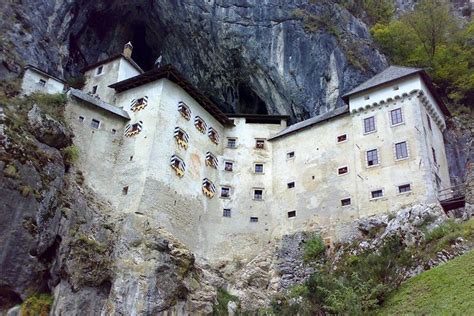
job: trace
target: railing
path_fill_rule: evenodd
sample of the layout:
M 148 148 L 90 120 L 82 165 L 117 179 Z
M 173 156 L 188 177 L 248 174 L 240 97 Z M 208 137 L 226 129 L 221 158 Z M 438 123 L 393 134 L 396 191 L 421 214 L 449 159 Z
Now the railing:
M 453 201 L 457 200 L 461 201 L 464 200 L 465 196 L 465 189 L 466 185 L 465 183 L 461 183 L 461 184 L 444 189 L 438 191 L 438 197 L 439 201 L 451 200 Z

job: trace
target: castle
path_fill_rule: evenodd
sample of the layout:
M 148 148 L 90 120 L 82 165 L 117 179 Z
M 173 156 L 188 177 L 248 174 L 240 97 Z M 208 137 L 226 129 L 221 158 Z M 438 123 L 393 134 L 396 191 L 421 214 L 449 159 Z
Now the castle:
M 80 152 L 78 168 L 84 172 L 86 183 L 107 200 L 119 211 L 155 217 L 172 233 L 200 256 L 213 260 L 230 259 L 236 256 L 251 256 L 265 248 L 269 241 L 289 233 L 305 230 L 319 230 L 329 243 L 343 234 L 345 225 L 359 218 L 399 209 L 404 206 L 422 202 L 437 202 L 439 190 L 451 187 L 442 133 L 449 111 L 435 92 L 427 74 L 421 69 L 391 66 L 343 96 L 346 106 L 287 127 L 288 116 L 268 115 L 226 114 L 169 65 L 145 72 L 131 59 L 132 47 L 129 42 L 122 53 L 84 68 L 85 84 L 82 90 L 68 89 L 69 99 L 65 113 L 75 135 L 74 141 Z

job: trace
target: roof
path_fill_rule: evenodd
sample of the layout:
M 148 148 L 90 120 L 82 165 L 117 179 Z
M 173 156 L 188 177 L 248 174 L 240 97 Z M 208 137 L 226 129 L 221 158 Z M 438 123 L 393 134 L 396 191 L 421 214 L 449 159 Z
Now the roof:
M 269 138 L 269 140 L 273 140 L 302 130 L 313 126 L 326 121 L 345 114 L 349 113 L 349 108 L 346 104 L 346 106 L 337 108 L 331 111 L 329 111 L 321 115 L 305 120 L 290 126 Z
M 110 85 L 109 87 L 114 89 L 118 92 L 122 92 L 148 83 L 165 78 L 175 83 L 185 90 L 188 94 L 196 100 L 200 105 L 223 125 L 231 125 L 231 122 L 225 113 L 223 113 L 216 104 L 215 104 L 187 81 L 172 65 L 166 65 L 162 67 L 148 71 L 142 74 Z
M 230 118 L 245 118 L 247 123 L 280 124 L 282 119 L 283 120 L 287 120 L 291 117 L 287 115 L 276 115 L 258 114 L 254 114 L 232 113 L 226 113 L 226 115 Z
M 71 95 L 88 103 L 106 111 L 125 119 L 130 120 L 130 117 L 128 113 L 122 109 L 109 104 L 86 93 L 80 90 L 72 88 L 70 88 L 70 91 Z
M 67 83 L 64 80 L 54 76 L 42 70 L 37 67 L 30 64 L 29 64 L 24 67 L 25 71 L 27 69 L 32 69 L 42 74 L 43 75 L 56 80 L 64 84 Z
M 451 116 L 451 115 L 444 102 L 439 96 L 436 91 L 435 87 L 434 87 L 430 78 L 424 69 L 398 66 L 390 66 L 383 71 L 369 79 L 355 88 L 343 95 L 342 98 L 347 104 L 349 101 L 349 97 L 356 94 L 369 89 L 377 87 L 390 82 L 416 74 L 419 74 L 434 97 L 439 105 L 443 113 L 447 116 Z
M 89 65 L 85 67 L 81 70 L 83 73 L 89 70 L 97 67 L 103 64 L 105 64 L 113 61 L 119 58 L 123 58 L 125 59 L 135 68 L 141 73 L 143 73 L 144 72 L 139 65 L 135 63 L 136 62 L 132 59 L 126 56 L 122 53 L 116 55 L 114 55 L 106 59 L 97 62 L 93 64 Z

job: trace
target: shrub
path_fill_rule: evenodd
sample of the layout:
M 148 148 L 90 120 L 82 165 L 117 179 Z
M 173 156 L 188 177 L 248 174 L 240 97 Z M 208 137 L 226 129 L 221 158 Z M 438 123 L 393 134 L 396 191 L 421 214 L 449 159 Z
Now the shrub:
M 19 177 L 18 176 L 18 172 L 16 166 L 12 164 L 10 164 L 6 166 L 4 170 L 4 173 L 6 177 L 15 178 Z
M 426 242 L 430 242 L 436 240 L 438 240 L 447 235 L 450 233 L 455 232 L 460 230 L 460 226 L 453 221 L 455 220 L 449 219 L 438 226 L 426 234 Z
M 217 305 L 214 305 L 213 311 L 213 315 L 227 315 L 228 311 L 227 307 L 229 302 L 232 301 L 238 303 L 238 297 L 232 295 L 225 290 L 221 288 L 218 288 L 217 293 Z
M 75 77 L 73 77 L 67 80 L 67 85 L 72 88 L 78 89 L 82 89 L 84 87 L 86 79 L 85 80 L 85 76 L 81 75 Z
M 27 185 L 24 185 L 20 187 L 20 191 L 22 196 L 24 197 L 28 197 L 30 194 L 34 192 L 34 191 L 31 187 Z
M 325 253 L 326 247 L 323 240 L 320 235 L 314 235 L 313 237 L 306 242 L 304 249 L 304 259 L 305 261 L 309 261 L 317 259 L 323 254 Z
M 49 294 L 42 293 L 40 294 L 36 294 L 32 296 L 25 300 L 21 306 L 21 310 L 20 315 L 23 316 L 45 316 L 49 315 L 50 309 L 53 302 L 53 296 Z
M 74 164 L 72 163 L 76 162 L 79 157 L 79 150 L 75 145 L 71 145 L 71 146 L 66 147 L 61 150 L 62 154 L 63 154 L 63 158 L 66 164 L 69 165 Z

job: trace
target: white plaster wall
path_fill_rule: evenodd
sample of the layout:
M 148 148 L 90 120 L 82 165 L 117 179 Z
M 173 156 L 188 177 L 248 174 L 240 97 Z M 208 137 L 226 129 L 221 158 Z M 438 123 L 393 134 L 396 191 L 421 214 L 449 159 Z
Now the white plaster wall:
M 108 63 L 100 65 L 85 72 L 84 74 L 86 81 L 84 86 L 82 90 L 87 93 L 91 93 L 93 88 L 93 87 L 97 85 L 97 90 L 96 95 L 102 100 L 108 103 L 113 104 L 115 103 L 115 90 L 107 86 L 117 82 L 121 61 L 120 57 Z M 100 66 L 104 67 L 103 68 L 102 73 L 97 76 L 97 71 Z
M 22 81 L 21 89 L 23 94 L 28 95 L 35 92 L 47 93 L 49 94 L 62 93 L 64 90 L 64 84 L 61 82 L 50 77 L 42 75 L 42 74 L 28 67 L 25 72 Z M 47 81 L 43 87 L 39 83 L 40 79 Z
M 135 67 L 131 65 L 131 63 L 124 58 L 121 58 L 120 61 L 119 71 L 117 81 L 120 81 L 128 79 L 135 76 L 139 75 L 140 73 Z

